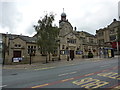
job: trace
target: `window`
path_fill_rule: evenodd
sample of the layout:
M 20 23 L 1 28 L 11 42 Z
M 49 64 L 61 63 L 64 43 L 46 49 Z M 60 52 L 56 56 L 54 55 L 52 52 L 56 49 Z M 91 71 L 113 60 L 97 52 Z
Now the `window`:
M 114 34 L 115 32 L 115 30 L 113 28 L 111 31 L 110 29 L 110 34 Z
M 76 39 L 70 39 L 66 41 L 68 42 L 66 43 L 70 43 L 75 44 L 76 43 Z
M 18 46 L 19 47 L 21 47 L 20 43 Z
M 22 46 L 20 44 L 17 44 L 13 45 L 17 48 Z
M 111 37 L 110 35 L 110 40 L 116 40 L 116 35 L 112 35 Z
M 36 52 L 36 46 L 28 46 L 28 54 L 32 53 L 33 54 L 37 53 Z
M 28 54 L 30 54 L 30 46 L 28 46 Z
M 65 45 L 62 45 L 62 49 L 65 49 Z
M 99 36 L 103 36 L 104 33 L 103 32 L 99 32 L 98 35 Z
M 99 43 L 100 45 L 104 43 L 104 39 L 101 39 L 100 41 L 99 39 Z

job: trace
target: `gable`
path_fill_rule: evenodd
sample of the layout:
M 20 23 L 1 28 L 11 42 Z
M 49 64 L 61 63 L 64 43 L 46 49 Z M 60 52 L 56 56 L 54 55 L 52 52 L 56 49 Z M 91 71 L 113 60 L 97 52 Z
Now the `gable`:
M 69 33 L 64 36 L 65 38 L 69 38 L 78 39 L 78 37 L 72 32 Z
M 120 22 L 118 21 L 114 21 L 116 22 L 113 22 L 107 27 L 112 28 L 119 26 Z

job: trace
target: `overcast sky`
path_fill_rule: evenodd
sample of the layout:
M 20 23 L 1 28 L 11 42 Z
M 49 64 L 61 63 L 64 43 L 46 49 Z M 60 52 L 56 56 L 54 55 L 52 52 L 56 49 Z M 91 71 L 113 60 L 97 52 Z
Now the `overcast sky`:
M 20 34 L 32 36 L 35 34 L 35 29 L 34 31 L 33 25 L 37 24 L 38 19 L 44 16 L 46 11 L 47 13 L 52 12 L 57 15 L 55 15 L 55 20 L 54 24 L 59 25 L 59 21 L 61 17 L 62 16 L 60 16 L 63 11 L 63 7 L 64 8 L 64 12 L 66 13 L 68 21 L 72 24 L 73 27 L 77 27 L 77 30 L 80 31 L 84 31 L 88 32 L 92 34 L 95 34 L 96 30 L 103 28 L 110 24 L 113 20 L 115 17 L 118 21 L 118 3 L 120 0 L 0 0 L 0 33 L 5 33 L 7 32 L 13 34 Z

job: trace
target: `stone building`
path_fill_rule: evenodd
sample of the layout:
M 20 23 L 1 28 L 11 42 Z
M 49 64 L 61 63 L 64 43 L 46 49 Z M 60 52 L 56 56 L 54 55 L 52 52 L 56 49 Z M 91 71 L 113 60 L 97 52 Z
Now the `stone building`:
M 96 56 L 98 55 L 98 47 L 97 40 L 96 36 L 84 31 L 78 31 L 76 32 L 80 35 L 77 35 L 80 37 L 82 45 L 81 46 L 83 53 L 83 55 L 87 56 L 88 55 L 88 51 L 91 51 L 95 57 Z
M 32 64 L 32 62 L 36 62 L 44 60 L 44 57 L 41 57 L 38 51 L 37 45 L 34 37 L 30 37 L 21 35 L 7 34 L 2 34 L 2 38 L 3 50 L 2 54 L 3 60 L 4 62 L 2 63 L 7 64 L 12 64 L 16 62 L 17 64 L 17 62 L 22 63 L 30 63 L 30 59 Z
M 51 61 L 54 57 L 55 58 L 63 60 L 67 60 L 69 59 L 76 58 L 80 59 L 84 56 L 85 57 L 87 57 L 89 51 L 91 51 L 92 52 L 94 56 L 98 55 L 98 49 L 97 40 L 96 36 L 88 33 L 84 31 L 77 31 L 75 26 L 75 28 L 73 28 L 73 27 L 66 17 L 67 16 L 66 13 L 63 12 L 61 15 L 61 20 L 59 20 L 59 26 L 60 30 L 58 39 L 57 41 L 59 44 L 57 51 L 55 52 L 55 56 L 51 54 Z M 22 35 L 8 34 L 2 34 L 2 39 L 3 51 L 2 55 L 4 60 L 3 61 L 4 64 L 13 64 L 19 62 L 19 64 L 22 63 L 45 62 L 46 58 L 46 56 L 42 55 L 42 54 L 39 50 L 36 43 L 36 39 L 35 37 L 31 37 Z
M 120 31 L 120 21 L 118 21 L 115 19 L 113 19 L 113 22 L 109 25 L 106 27 L 102 29 L 96 30 L 96 34 L 99 47 L 100 48 L 104 48 L 102 47 L 106 48 L 104 47 L 114 48 L 116 54 L 117 52 L 118 47 L 120 50 L 120 42 L 117 42 L 118 34 L 119 29 Z
M 61 15 L 61 20 L 59 22 L 60 33 L 59 34 L 60 47 L 60 51 L 61 59 L 67 59 L 69 57 L 74 56 L 74 58 L 82 58 L 82 56 L 86 56 L 88 55 L 88 51 L 93 51 L 91 52 L 95 55 L 97 55 L 97 41 L 96 36 L 93 35 L 83 31 L 79 32 L 81 31 L 76 31 L 76 26 L 73 31 L 73 28 L 69 21 L 68 20 L 67 18 L 66 20 L 66 13 L 63 12 Z
M 2 62 L 2 58 L 1 60 L 2 56 L 2 34 L 0 34 L 0 63 Z

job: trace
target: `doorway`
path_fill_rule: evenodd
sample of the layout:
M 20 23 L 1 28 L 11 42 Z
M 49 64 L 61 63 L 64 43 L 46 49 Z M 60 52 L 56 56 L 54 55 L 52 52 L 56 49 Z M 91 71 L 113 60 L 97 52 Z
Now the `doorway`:
M 70 50 L 70 57 L 72 61 L 74 58 L 74 50 Z
M 21 57 L 21 51 L 13 51 L 13 56 L 14 58 L 19 57 Z

